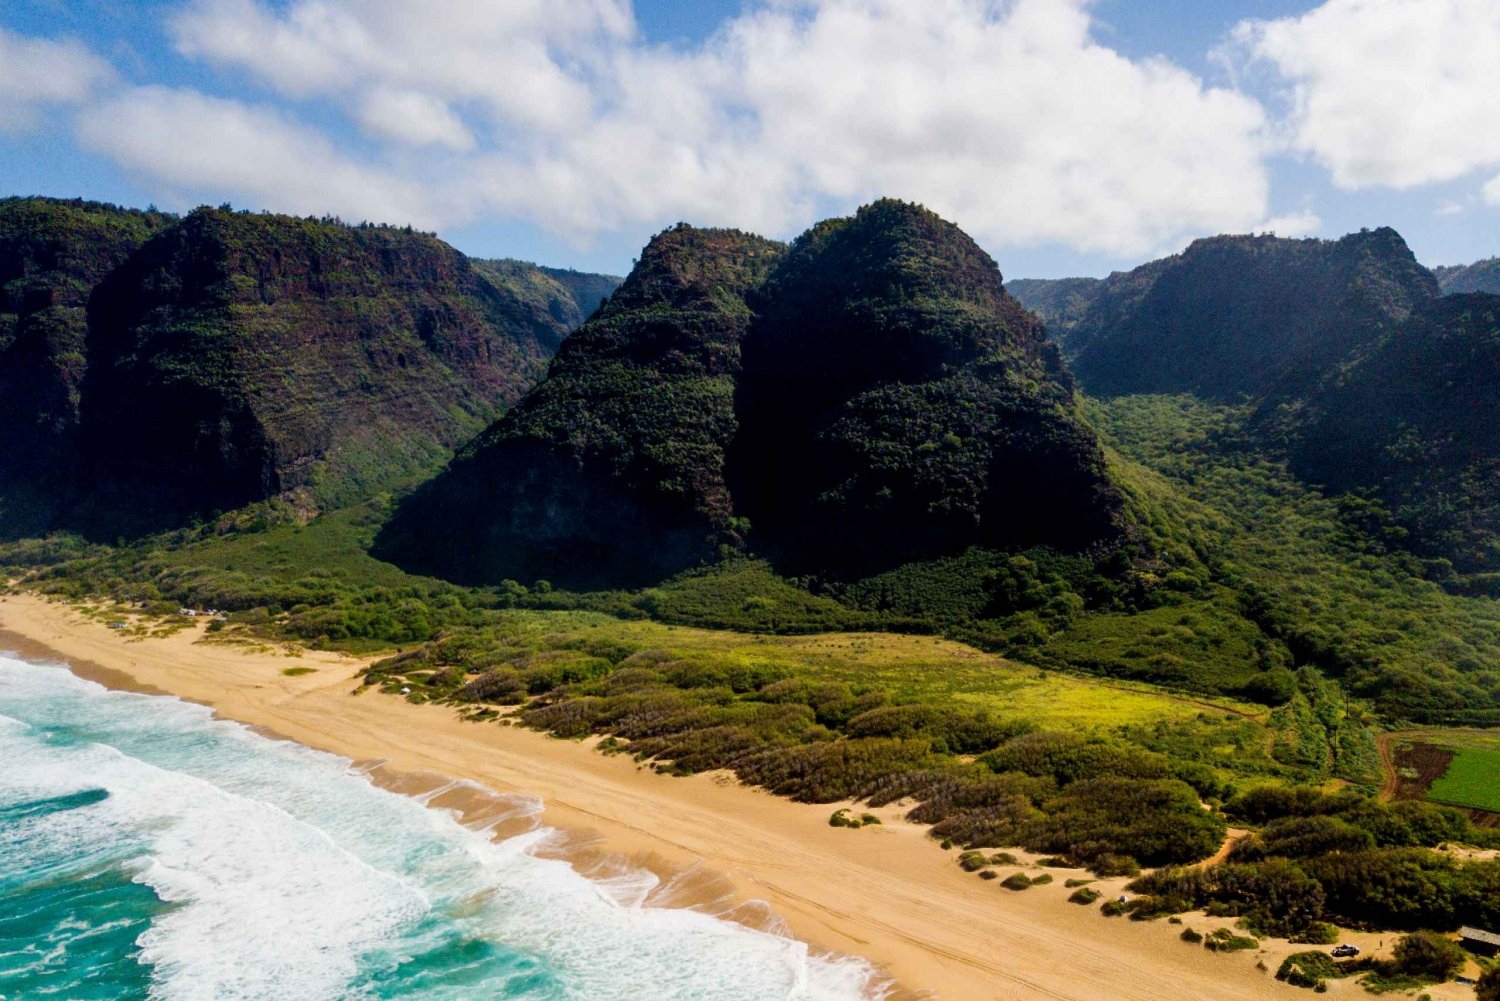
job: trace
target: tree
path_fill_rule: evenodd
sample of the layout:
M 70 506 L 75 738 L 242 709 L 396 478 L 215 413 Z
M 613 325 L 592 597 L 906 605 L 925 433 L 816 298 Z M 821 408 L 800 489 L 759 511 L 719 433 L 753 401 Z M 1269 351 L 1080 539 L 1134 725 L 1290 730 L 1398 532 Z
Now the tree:
M 1476 1001 L 1500 1001 L 1500 965 L 1485 970 L 1478 980 L 1475 988 L 1476 996 Z

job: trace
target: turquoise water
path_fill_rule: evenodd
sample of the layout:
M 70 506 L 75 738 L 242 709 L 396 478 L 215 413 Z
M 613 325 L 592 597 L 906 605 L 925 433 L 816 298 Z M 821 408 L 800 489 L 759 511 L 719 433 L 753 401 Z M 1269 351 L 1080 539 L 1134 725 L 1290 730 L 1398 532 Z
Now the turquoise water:
M 850 1001 L 881 996 L 870 967 L 858 960 L 815 957 L 800 943 L 686 910 L 641 906 L 654 878 L 644 871 L 594 883 L 560 861 L 531 854 L 551 833 L 542 827 L 501 842 L 462 825 L 452 814 L 376 787 L 346 759 L 266 738 L 174 698 L 108 691 L 57 666 L 32 664 L 0 654 L 0 1000 L 35 998 L 188 1001 L 373 1001 L 387 998 L 618 1001 Z M 535 814 L 540 804 L 517 797 L 513 812 Z

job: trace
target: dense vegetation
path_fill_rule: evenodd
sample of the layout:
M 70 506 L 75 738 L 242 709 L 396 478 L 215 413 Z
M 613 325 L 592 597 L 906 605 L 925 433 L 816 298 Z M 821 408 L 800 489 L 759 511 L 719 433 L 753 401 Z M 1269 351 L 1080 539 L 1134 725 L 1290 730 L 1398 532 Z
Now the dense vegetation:
M 1092 432 L 1076 413 L 1070 383 L 1036 321 L 1005 292 L 993 261 L 956 228 L 917 206 L 886 200 L 813 228 L 789 249 L 745 234 L 679 226 L 653 239 L 632 274 L 594 318 L 569 340 L 542 385 L 405 506 L 382 538 L 381 553 L 412 569 L 476 584 L 544 576 L 567 587 L 638 586 L 718 560 L 721 548 L 756 551 L 784 573 L 812 573 L 840 584 L 927 561 L 959 558 L 976 545 L 994 554 L 1039 546 L 1105 558 L 1127 541 L 1125 508 Z
M 1218 575 L 1238 595 L 1233 608 L 1225 601 L 1213 602 L 1213 618 L 1244 618 L 1254 624 L 1272 656 L 1318 667 L 1353 695 L 1369 700 L 1386 718 L 1481 726 L 1500 725 L 1500 601 L 1452 594 L 1431 580 L 1431 566 L 1403 550 L 1403 539 L 1380 506 L 1357 498 L 1328 498 L 1299 482 L 1282 462 L 1243 445 L 1250 409 L 1212 406 L 1188 397 L 1131 397 L 1095 405 L 1091 416 L 1121 451 L 1167 477 L 1180 493 L 1223 516 L 1205 526 L 1212 531 Z M 1123 619 L 1114 631 L 1121 643 L 1142 644 L 1145 639 Z
M 1261 787 L 1233 797 L 1223 808 L 1229 818 L 1258 826 L 1259 831 L 1237 844 L 1227 864 L 1201 869 L 1165 868 L 1136 880 L 1131 889 L 1150 896 L 1165 914 L 1207 907 L 1210 913 L 1238 916 L 1257 932 L 1313 942 L 1324 940 L 1322 925 L 1332 922 L 1351 927 L 1453 930 L 1466 923 L 1490 928 L 1500 919 L 1500 860 L 1464 860 L 1430 849 L 1446 842 L 1480 842 L 1489 836 L 1474 829 L 1461 811 L 1419 802 L 1384 804 L 1363 795 Z
M 1286 434 L 1294 472 L 1337 493 L 1368 493 L 1386 506 L 1415 552 L 1452 563 L 1452 570 L 1436 568 L 1438 576 L 1465 575 L 1459 586 L 1500 595 L 1500 404 L 1494 389 L 1500 382 L 1500 295 L 1458 294 L 1444 296 L 1404 323 L 1374 348 L 1332 374 L 1303 400 L 1265 416 L 1264 431 Z
M 1245 236 L 1224 236 L 1196 241 L 1182 253 L 1106 279 L 1069 335 L 1074 365 L 1085 390 L 1096 396 L 1191 392 L 1210 399 L 1232 401 L 1240 395 L 1287 391 L 1318 375 L 1405 318 L 1414 309 L 1438 295 L 1437 283 L 1393 230 L 1386 228 L 1352 234 L 1334 242 Z

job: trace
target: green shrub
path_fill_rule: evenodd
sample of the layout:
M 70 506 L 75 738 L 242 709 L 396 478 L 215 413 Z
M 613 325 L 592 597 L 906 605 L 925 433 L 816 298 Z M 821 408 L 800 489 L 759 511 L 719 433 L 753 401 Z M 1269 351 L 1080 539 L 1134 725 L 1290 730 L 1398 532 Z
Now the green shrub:
M 1335 961 L 1327 954 L 1316 951 L 1305 951 L 1289 955 L 1278 968 L 1276 978 L 1297 987 L 1315 989 L 1329 979 L 1343 975 Z
M 1204 936 L 1199 932 L 1190 927 L 1185 927 L 1180 935 L 1180 940 L 1194 944 L 1202 942 Z
M 1001 886 L 1009 890 L 1016 891 L 1029 889 L 1033 885 L 1033 881 L 1027 877 L 1024 873 L 1017 872 L 1012 874 L 1001 881 Z
M 1089 905 L 1094 903 L 1100 898 L 1101 894 L 1098 890 L 1086 887 L 1080 887 L 1073 892 L 1068 898 L 1069 902 L 1084 905 Z
M 1095 857 L 1090 864 L 1089 869 L 1098 876 L 1104 878 L 1123 876 L 1135 877 L 1140 874 L 1140 865 L 1132 858 L 1128 856 L 1110 853 L 1105 853 Z
M 1393 952 L 1393 962 L 1400 973 L 1411 977 L 1438 982 L 1444 982 L 1452 978 L 1467 960 L 1467 955 L 1457 943 L 1431 932 L 1420 931 L 1402 936 L 1395 944 Z
M 1235 934 L 1231 929 L 1221 928 L 1213 931 L 1204 938 L 1203 944 L 1206 949 L 1216 952 L 1240 951 L 1258 948 L 1260 943 L 1256 938 Z

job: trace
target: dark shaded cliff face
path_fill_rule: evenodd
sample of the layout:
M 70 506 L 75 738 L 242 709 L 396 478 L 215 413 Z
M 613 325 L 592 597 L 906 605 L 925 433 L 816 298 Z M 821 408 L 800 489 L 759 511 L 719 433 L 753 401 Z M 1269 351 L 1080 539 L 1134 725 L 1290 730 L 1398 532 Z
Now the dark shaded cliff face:
M 379 541 L 378 552 L 405 565 L 468 582 L 547 579 L 575 587 L 649 583 L 713 556 L 721 543 L 737 541 L 725 476 L 725 452 L 736 431 L 732 392 L 740 363 L 740 342 L 752 317 L 744 299 L 782 253 L 781 245 L 744 233 L 679 226 L 658 236 L 646 247 L 637 266 L 596 315 L 565 342 L 544 383 L 407 503 Z
M 1297 388 L 1380 336 L 1439 293 L 1436 281 L 1393 230 L 1384 228 L 1350 235 L 1334 242 L 1242 236 L 1198 240 L 1181 254 L 1108 279 L 1098 287 L 1092 304 L 1068 333 L 1076 373 L 1088 392 L 1098 395 L 1188 392 L 1224 400 Z
M 855 577 L 915 560 L 951 555 L 970 545 L 1015 549 L 1041 543 L 1076 551 L 1115 537 L 1121 500 L 1106 478 L 1102 453 L 1092 433 L 1074 415 L 1071 384 L 1039 322 L 1005 291 L 997 265 L 958 228 L 919 206 L 884 200 L 849 218 L 824 222 L 799 239 L 755 299 L 759 314 L 746 342 L 737 406 L 741 428 L 732 459 L 736 507 L 754 525 L 754 541 L 788 569 Z
M 1411 535 L 1409 544 L 1422 554 L 1450 560 L 1463 573 L 1500 573 L 1500 375 L 1500 296 L 1474 293 L 1445 296 L 1420 311 L 1359 360 L 1329 376 L 1318 389 L 1277 415 L 1288 432 L 1293 469 L 1302 477 L 1338 492 L 1368 489 L 1380 497 Z
M 849 218 L 816 226 L 790 249 L 743 233 L 677 227 L 652 240 L 637 267 L 593 319 L 567 340 L 541 386 L 404 505 L 377 545 L 380 554 L 412 569 L 473 583 L 543 578 L 572 587 L 639 586 L 715 558 L 725 544 L 772 555 L 782 567 L 848 577 L 982 545 L 1006 547 L 1044 543 L 1075 551 L 1118 538 L 1121 500 L 1105 473 L 1102 453 L 1090 430 L 1073 414 L 1071 387 L 1037 320 L 1004 292 L 996 265 L 956 228 L 917 206 L 882 201 Z
M 1500 295 L 1500 258 L 1491 258 L 1467 265 L 1434 267 L 1433 272 L 1444 294 L 1456 294 L 1481 292 Z
M 172 219 L 159 213 L 137 212 L 97 203 L 33 198 L 0 199 L 0 478 L 27 475 L 63 476 L 67 474 L 79 418 L 79 393 L 86 367 L 86 304 L 94 285 Z
M 351 502 L 429 471 L 530 387 L 567 328 L 534 305 L 481 275 L 455 250 L 434 238 L 388 228 L 362 227 L 203 209 L 153 239 L 101 281 L 89 302 L 88 373 L 83 388 L 82 446 L 88 457 L 93 515 L 122 517 L 134 498 L 150 505 L 139 527 L 294 492 L 319 509 Z

